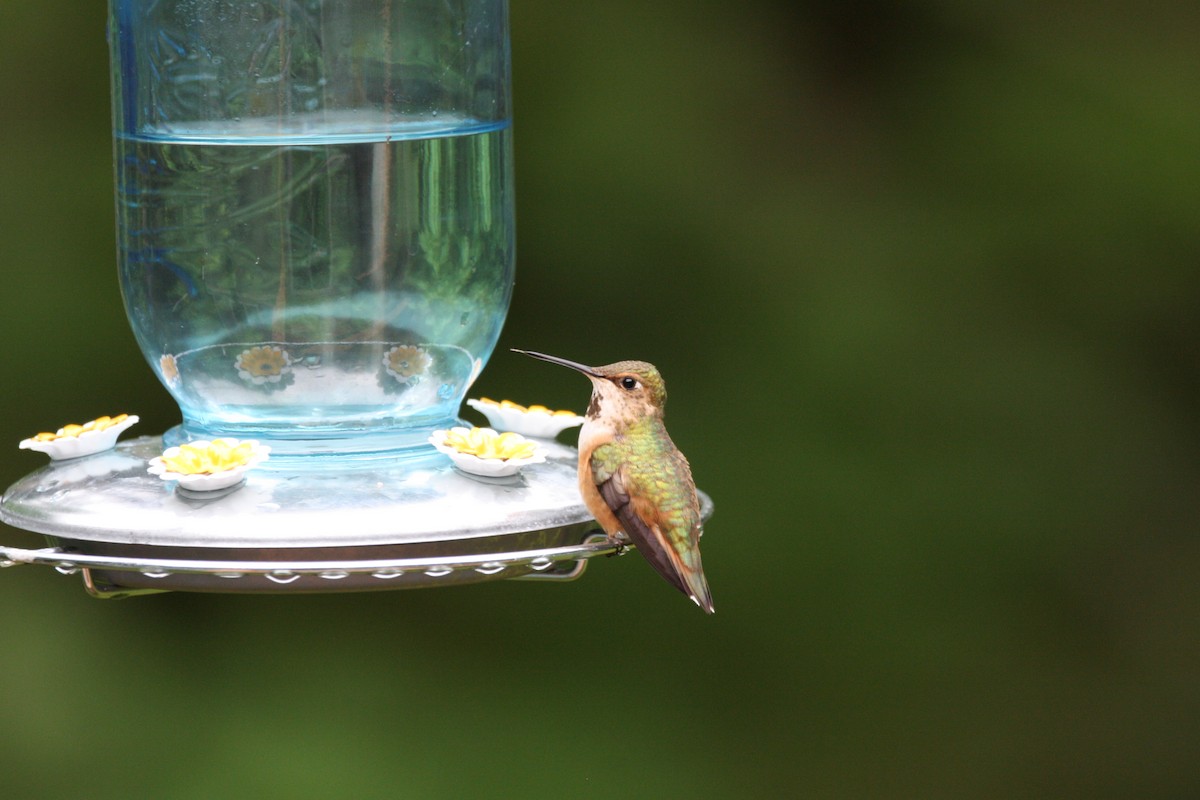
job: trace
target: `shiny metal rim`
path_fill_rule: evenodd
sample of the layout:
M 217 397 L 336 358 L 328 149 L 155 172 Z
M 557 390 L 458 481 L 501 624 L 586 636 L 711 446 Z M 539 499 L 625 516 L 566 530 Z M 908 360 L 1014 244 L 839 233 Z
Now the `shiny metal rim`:
M 483 575 L 496 575 L 515 568 L 533 571 L 528 577 L 574 578 L 581 572 L 587 559 L 598 556 L 618 554 L 624 549 L 621 544 L 601 534 L 577 545 L 493 554 L 352 560 L 312 560 L 278 561 L 178 559 L 111 556 L 69 552 L 60 548 L 24 549 L 0 546 L 0 568 L 29 564 L 49 566 L 64 575 L 90 569 L 135 572 L 150 578 L 166 578 L 172 575 L 205 575 L 234 580 L 249 576 L 261 576 L 283 585 L 308 574 L 333 581 L 353 575 L 368 575 L 383 581 L 414 573 L 438 577 L 465 570 L 473 570 Z M 552 567 L 567 561 L 577 561 L 576 569 L 566 572 L 556 571 L 549 573 Z

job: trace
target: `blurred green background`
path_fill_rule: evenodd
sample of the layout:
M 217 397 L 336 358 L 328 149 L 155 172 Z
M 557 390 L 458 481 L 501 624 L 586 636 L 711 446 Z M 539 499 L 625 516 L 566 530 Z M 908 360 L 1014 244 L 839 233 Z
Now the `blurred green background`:
M 636 557 L 595 562 L 581 581 L 563 586 L 504 582 L 457 589 L 314 597 L 167 595 L 108 603 L 88 598 L 77 580 L 34 566 L 0 572 L 0 785 L 8 798 L 421 797 L 1182 798 L 1200 795 L 1200 553 L 1196 492 L 1200 471 L 1200 104 L 1199 7 L 1180 3 L 612 0 L 591 3 L 518 0 L 512 5 L 519 210 L 518 284 L 505 333 L 476 393 L 581 408 L 585 381 L 505 351 L 524 346 L 594 363 L 637 357 L 658 363 L 670 385 L 669 428 L 717 505 L 703 547 L 718 614 L 707 619 Z M 120 410 L 142 415 L 141 433 L 165 430 L 178 414 L 135 348 L 116 284 L 104 4 L 45 0 L 0 5 L 0 199 L 3 361 L 0 482 L 5 486 L 44 462 L 15 444 L 37 430 Z M 36 546 L 36 537 L 5 528 L 3 543 Z

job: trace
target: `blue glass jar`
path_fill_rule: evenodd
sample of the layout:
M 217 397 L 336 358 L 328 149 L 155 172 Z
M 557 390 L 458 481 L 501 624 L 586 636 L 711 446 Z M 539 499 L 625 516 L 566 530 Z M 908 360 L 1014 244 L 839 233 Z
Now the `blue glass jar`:
M 423 445 L 430 429 L 452 423 L 466 391 L 496 345 L 513 285 L 514 239 L 507 0 L 109 0 L 120 281 L 128 315 L 142 352 L 181 408 L 183 423 L 166 434 L 166 444 L 221 435 L 263 439 L 279 454 L 389 453 Z

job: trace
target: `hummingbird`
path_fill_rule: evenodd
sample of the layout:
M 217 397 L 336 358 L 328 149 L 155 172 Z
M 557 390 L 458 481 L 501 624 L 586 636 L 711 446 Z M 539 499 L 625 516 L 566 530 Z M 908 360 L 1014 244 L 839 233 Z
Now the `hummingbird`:
M 579 436 L 578 481 L 584 502 L 609 537 L 616 538 L 623 532 L 658 573 L 710 615 L 714 611 L 711 594 L 702 569 L 699 541 L 702 531 L 699 503 L 689 464 L 670 438 L 663 421 L 666 392 L 665 383 L 656 367 L 644 361 L 622 361 L 604 366 L 592 367 L 541 353 L 513 349 L 519 353 L 576 370 L 590 379 L 593 391 Z

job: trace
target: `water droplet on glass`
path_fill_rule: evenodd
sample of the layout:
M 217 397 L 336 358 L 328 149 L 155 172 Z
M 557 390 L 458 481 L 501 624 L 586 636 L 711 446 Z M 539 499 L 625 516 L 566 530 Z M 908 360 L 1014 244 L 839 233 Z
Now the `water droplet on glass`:
M 453 399 L 455 393 L 455 389 L 453 385 L 449 383 L 444 383 L 439 386 L 437 394 L 442 401 Z

